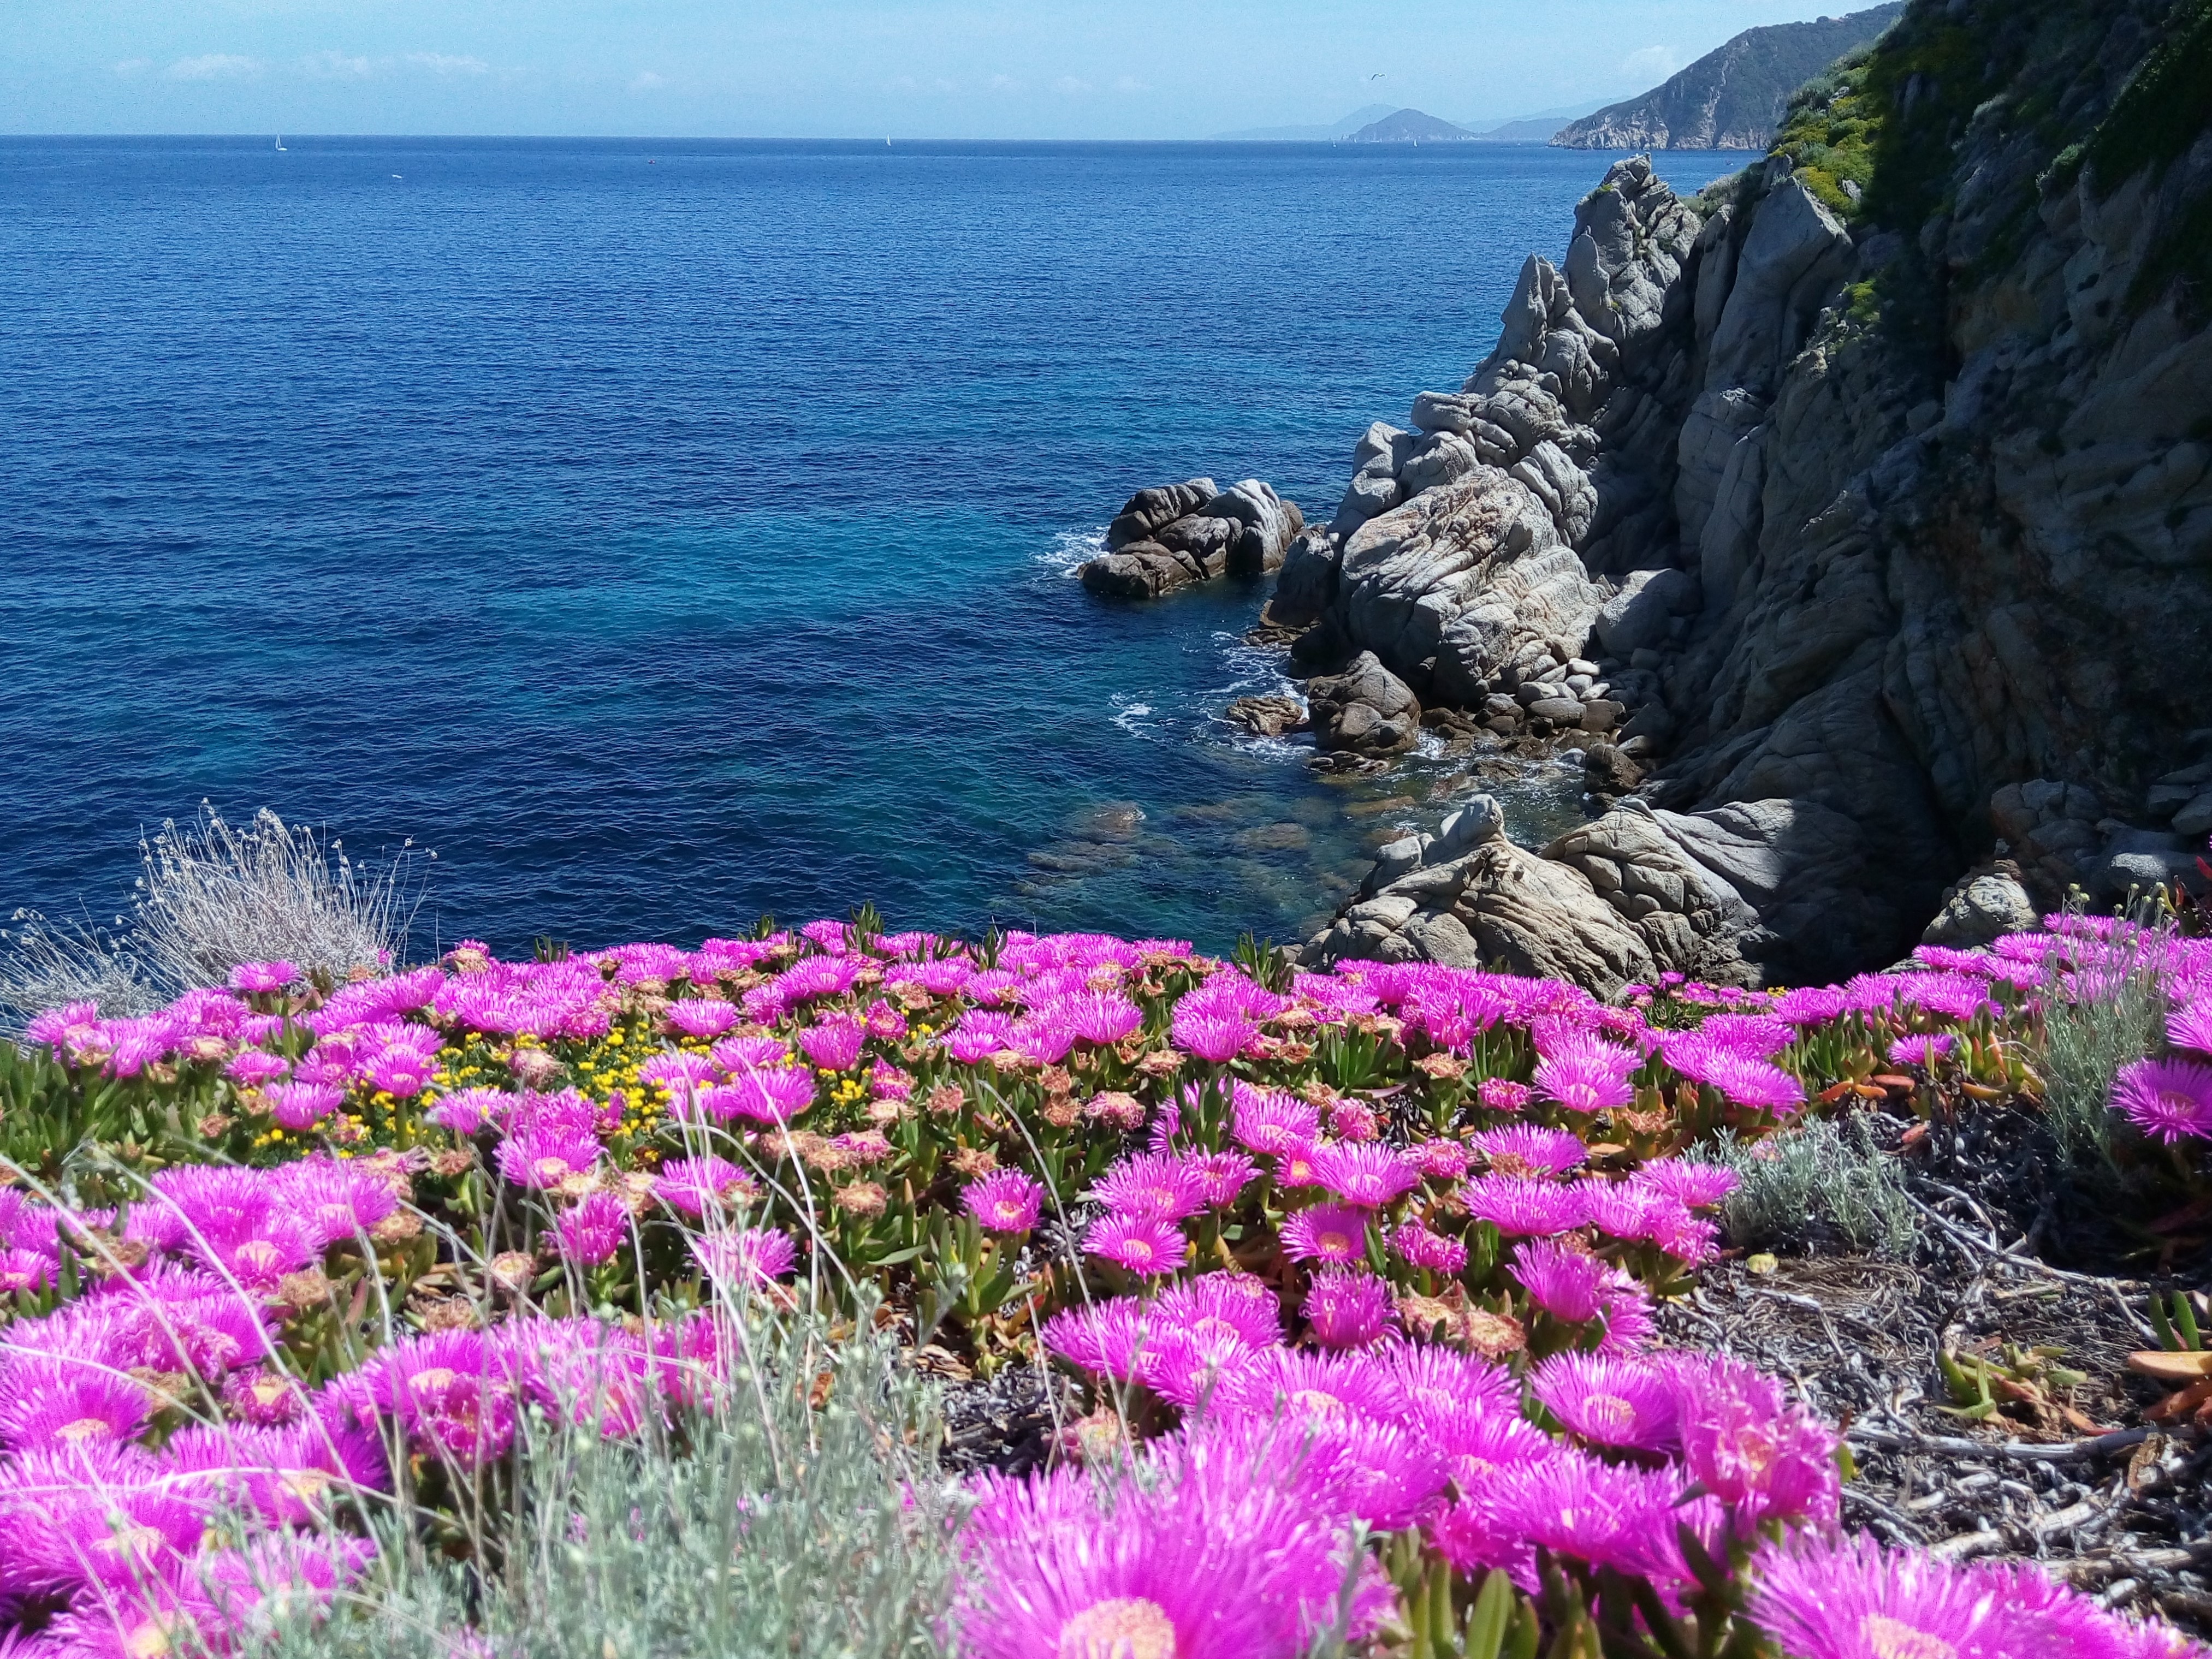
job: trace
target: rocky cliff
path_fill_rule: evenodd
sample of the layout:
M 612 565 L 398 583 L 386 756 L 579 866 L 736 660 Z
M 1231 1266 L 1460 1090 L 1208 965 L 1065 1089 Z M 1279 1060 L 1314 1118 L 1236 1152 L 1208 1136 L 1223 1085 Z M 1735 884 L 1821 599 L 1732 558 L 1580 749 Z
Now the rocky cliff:
M 1601 149 L 1765 149 L 1771 141 L 1790 97 L 1799 87 L 1838 58 L 1870 43 L 1905 10 L 1903 0 L 1844 16 L 1747 29 L 1642 96 L 1613 105 L 1560 129 L 1549 142 L 1565 147 Z
M 1405 431 L 1378 423 L 1360 441 L 1342 507 L 1291 545 L 1271 609 L 1316 671 L 1370 651 L 1424 708 L 1459 708 L 1510 732 L 1580 730 L 1619 805 L 1537 857 L 1486 835 L 1445 858 L 1402 845 L 1317 951 L 1489 961 L 1508 936 L 1549 935 L 1550 967 L 1600 984 L 1671 966 L 1771 981 L 1844 975 L 1901 955 L 1948 903 L 1945 937 L 1970 934 L 1994 884 L 2008 905 L 2056 902 L 2075 884 L 2108 901 L 2152 880 L 2193 880 L 2212 802 L 2212 0 L 1917 0 L 1874 51 L 1793 109 L 1777 153 L 1693 202 L 1675 198 L 1643 158 L 1619 163 L 1579 208 L 1564 263 L 1528 258 L 1493 350 L 1456 393 L 1421 393 Z M 1488 915 L 1552 918 L 1482 938 Z

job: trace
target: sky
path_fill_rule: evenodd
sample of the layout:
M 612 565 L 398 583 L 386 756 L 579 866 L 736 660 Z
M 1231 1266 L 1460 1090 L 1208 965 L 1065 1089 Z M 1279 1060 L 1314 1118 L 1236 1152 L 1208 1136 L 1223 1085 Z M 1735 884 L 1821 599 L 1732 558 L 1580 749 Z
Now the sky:
M 1417 107 L 1449 120 L 1501 119 L 1640 92 L 1745 27 L 1823 15 L 1799 0 L 1128 0 L 1081 5 L 1054 0 L 0 0 L 0 133 L 322 133 L 975 138 L 1188 138 L 1255 126 L 1329 122 L 1369 103 Z

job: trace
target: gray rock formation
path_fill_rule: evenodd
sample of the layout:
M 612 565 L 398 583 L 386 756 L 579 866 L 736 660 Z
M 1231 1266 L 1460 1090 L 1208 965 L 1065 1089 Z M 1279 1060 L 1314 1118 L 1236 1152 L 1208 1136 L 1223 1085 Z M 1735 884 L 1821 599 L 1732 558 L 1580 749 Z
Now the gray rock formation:
M 1373 756 L 1395 753 L 1411 747 L 1419 737 L 1421 708 L 1416 696 L 1370 652 L 1361 652 L 1340 674 L 1311 678 L 1307 686 L 1308 711 L 1320 749 Z
M 2154 883 L 2198 884 L 2212 801 L 2212 332 L 2186 272 L 2212 190 L 2212 133 L 2147 157 L 2124 93 L 2167 22 L 2163 0 L 2032 0 L 2032 21 L 2000 0 L 1914 9 L 1873 51 L 1918 63 L 1960 30 L 1973 42 L 1942 84 L 1893 70 L 1868 83 L 1921 87 L 1888 112 L 1885 149 L 1919 167 L 1847 222 L 1832 189 L 1775 156 L 1691 208 L 1638 160 L 1616 164 L 1579 209 L 1563 266 L 1531 258 L 1507 307 L 1499 344 L 1457 393 L 1423 392 L 1405 430 L 1370 428 L 1342 507 L 1291 553 L 1275 605 L 1315 663 L 1370 650 L 1427 704 L 1462 709 L 1494 732 L 1616 731 L 1643 797 L 1549 848 L 1608 912 L 1601 941 L 1628 926 L 1654 962 L 1792 980 L 1876 966 L 1902 955 L 1942 912 L 1951 937 L 2063 902 L 2070 888 L 2109 904 Z M 2016 861 L 2020 896 L 1960 881 L 1994 857 Z M 2033 101 L 2049 116 L 2021 125 L 2003 114 Z
M 1304 526 L 1297 504 L 1285 501 L 1267 483 L 1249 478 L 1220 491 L 1208 477 L 1137 491 L 1108 526 L 1105 552 L 1079 567 L 1078 574 L 1086 589 L 1132 599 L 1156 598 L 1177 588 L 1225 575 L 1255 577 L 1279 569 L 1292 541 Z
M 1610 994 L 1631 981 L 1648 981 L 1656 969 L 1641 933 L 1601 898 L 1579 871 L 1524 850 L 1505 839 L 1503 815 L 1494 798 L 1480 796 L 1444 820 L 1437 836 L 1409 838 L 1387 847 L 1370 886 L 1301 952 L 1303 960 L 1324 963 L 1346 959 L 1429 962 L 1572 980 Z
M 2001 865 L 1968 876 L 1946 892 L 1941 908 L 1923 934 L 1923 943 L 1964 950 L 1985 945 L 2005 935 L 2034 929 L 2040 919 L 2015 866 Z

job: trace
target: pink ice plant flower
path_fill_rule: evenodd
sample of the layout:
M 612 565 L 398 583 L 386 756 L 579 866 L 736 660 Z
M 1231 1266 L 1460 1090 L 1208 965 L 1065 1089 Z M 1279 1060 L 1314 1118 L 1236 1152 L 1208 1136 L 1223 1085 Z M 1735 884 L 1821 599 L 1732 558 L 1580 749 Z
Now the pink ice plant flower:
M 1088 1229 L 1082 1245 L 1085 1253 L 1107 1260 L 1140 1277 L 1153 1277 L 1176 1272 L 1188 1258 L 1189 1242 L 1170 1219 L 1110 1212 Z
M 725 1158 L 709 1154 L 670 1160 L 661 1166 L 653 1181 L 653 1196 L 669 1206 L 696 1218 L 728 1203 L 748 1203 L 758 1197 L 759 1186 L 750 1174 Z
M 1364 1209 L 1337 1204 L 1324 1204 L 1296 1212 L 1285 1218 L 1279 1233 L 1281 1249 L 1291 1260 L 1339 1264 L 1364 1261 L 1369 1215 Z
M 631 1228 L 630 1212 L 615 1194 L 602 1189 L 586 1194 L 557 1218 L 555 1225 L 556 1246 L 562 1259 L 582 1267 L 598 1267 L 615 1258 L 629 1237 Z
M 1420 1171 L 1406 1155 L 1393 1148 L 1375 1143 L 1352 1145 L 1327 1144 L 1316 1150 L 1315 1164 L 1320 1183 L 1346 1202 L 1365 1209 L 1379 1209 L 1388 1206 L 1420 1182 Z
M 1463 1271 L 1468 1260 L 1468 1246 L 1461 1240 L 1434 1231 L 1418 1220 L 1409 1220 L 1395 1230 L 1390 1236 L 1391 1247 L 1409 1266 L 1453 1277 Z
M 1233 1205 L 1245 1188 L 1258 1176 L 1258 1167 L 1252 1158 L 1233 1147 L 1215 1152 L 1197 1152 L 1186 1155 L 1185 1162 L 1208 1208 L 1224 1209 Z
M 1321 1133 L 1320 1109 L 1300 1097 L 1282 1091 L 1255 1090 L 1240 1084 L 1234 1096 L 1232 1138 L 1253 1152 L 1278 1156 L 1292 1149 L 1310 1146 Z
M 1651 1160 L 1639 1167 L 1631 1177 L 1632 1183 L 1661 1193 L 1687 1208 L 1705 1208 L 1722 1203 L 1741 1183 L 1739 1176 L 1724 1165 L 1678 1158 Z
M 2031 1564 L 1951 1564 L 1919 1551 L 1888 1551 L 1866 1534 L 1832 1537 L 1802 1534 L 1762 1556 L 1749 1603 L 1750 1618 L 1796 1659 L 2126 1659 L 2189 1650 L 2102 1610 L 2087 1598 L 2057 1585 Z
M 817 1024 L 797 1033 L 798 1044 L 817 1067 L 828 1072 L 848 1071 L 858 1061 L 868 1034 L 866 1023 L 848 1014 L 837 1014 L 823 1017 Z
M 693 1237 L 691 1249 L 711 1279 L 736 1290 L 757 1290 L 770 1286 L 794 1272 L 797 1259 L 796 1244 L 789 1234 L 776 1229 L 752 1228 Z
M 1603 1319 L 1607 1329 L 1599 1352 L 1617 1354 L 1634 1352 L 1653 1329 L 1649 1292 L 1634 1276 L 1595 1257 L 1552 1240 L 1528 1240 L 1517 1248 L 1510 1271 L 1528 1292 L 1535 1306 L 1569 1323 L 1587 1324 Z
M 983 1229 L 998 1234 L 1020 1235 L 1036 1228 L 1046 1192 L 1041 1182 L 1018 1170 L 1004 1168 L 969 1184 L 963 1195 L 963 1208 Z
M 2121 1067 L 2115 1077 L 2112 1103 L 2142 1133 L 2168 1144 L 2185 1139 L 2212 1138 L 2212 1066 L 2185 1060 L 2137 1060 Z
M 1568 1110 L 1588 1115 L 1631 1104 L 1636 1097 L 1628 1076 L 1638 1061 L 1636 1054 L 1592 1036 L 1584 1036 L 1558 1045 L 1551 1054 L 1538 1060 L 1534 1082 L 1539 1091 Z
M 1534 1093 L 1529 1085 L 1503 1078 L 1490 1078 L 1483 1080 L 1477 1087 L 1477 1098 L 1485 1109 L 1501 1113 L 1516 1113 L 1526 1109 Z
M 1124 1217 L 1174 1223 L 1195 1214 L 1207 1206 L 1208 1199 L 1200 1176 L 1182 1157 L 1167 1152 L 1134 1154 L 1103 1171 L 1088 1195 L 1107 1205 L 1111 1211 Z
M 2212 1058 L 2212 995 L 2200 995 L 2197 1000 L 2172 1012 L 2167 1019 L 2166 1036 L 2170 1046 Z
M 1954 1037 L 1948 1034 L 1917 1034 L 1900 1037 L 1889 1043 L 1887 1056 L 1893 1064 L 1931 1069 L 1954 1047 Z
M 300 970 L 292 962 L 283 960 L 240 963 L 231 970 L 228 981 L 232 989 L 247 994 L 270 994 L 282 991 L 301 978 Z
M 670 1025 L 683 1035 L 696 1039 L 713 1039 L 720 1036 L 742 1018 L 741 1011 L 732 1003 L 718 999 L 690 999 L 672 1003 L 664 1013 Z
M 1492 1223 L 1502 1234 L 1515 1237 L 1559 1234 L 1586 1224 L 1589 1212 L 1586 1196 L 1582 1187 L 1536 1178 L 1490 1175 L 1470 1181 L 1459 1194 L 1471 1217 Z
M 1325 1267 L 1313 1273 L 1302 1310 L 1314 1340 L 1325 1347 L 1338 1349 L 1366 1348 L 1399 1335 L 1399 1322 L 1389 1282 L 1367 1273 L 1339 1267 Z
M 518 1184 L 537 1189 L 554 1188 L 572 1176 L 588 1173 L 596 1168 L 603 1149 L 590 1130 L 548 1123 L 519 1128 L 501 1145 L 497 1158 L 502 1176 Z
M 1590 1443 L 1648 1452 L 1670 1452 L 1678 1444 L 1678 1396 L 1666 1375 L 1643 1362 L 1606 1355 L 1565 1352 L 1543 1361 L 1530 1376 L 1530 1389 L 1534 1397 L 1576 1436 Z
M 1587 1147 L 1580 1137 L 1568 1131 L 1532 1125 L 1515 1125 L 1477 1133 L 1468 1138 L 1467 1145 L 1495 1163 L 1507 1161 L 1522 1165 L 1524 1171 L 1561 1175 L 1583 1164 L 1588 1159 Z

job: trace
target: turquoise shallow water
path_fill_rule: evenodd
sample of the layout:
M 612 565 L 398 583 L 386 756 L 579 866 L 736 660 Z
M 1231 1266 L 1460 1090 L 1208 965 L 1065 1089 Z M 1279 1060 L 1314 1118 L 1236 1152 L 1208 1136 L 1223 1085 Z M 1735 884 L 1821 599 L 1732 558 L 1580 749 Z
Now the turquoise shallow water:
M 1232 585 L 1141 608 L 1087 597 L 1066 573 L 1127 493 L 1172 477 L 1264 477 L 1316 513 L 1332 510 L 1358 432 L 1478 361 L 1525 252 L 1560 253 L 1572 206 L 1610 158 L 1520 147 L 852 145 L 289 138 L 283 155 L 266 140 L 0 140 L 0 460 L 9 484 L 0 532 L 0 750 L 12 759 L 11 810 L 0 823 L 0 907 L 106 912 L 125 898 L 137 831 L 209 799 L 235 817 L 261 804 L 338 830 L 357 854 L 409 836 L 439 853 L 425 925 L 519 949 L 533 936 L 682 938 L 875 901 L 895 925 L 1094 927 L 1232 941 L 1302 933 L 1382 830 L 1471 786 L 1441 758 L 1355 789 L 1313 780 L 1293 745 L 1239 740 L 1216 716 L 1231 696 L 1274 684 L 1274 659 L 1239 644 L 1260 594 Z M 1534 778 L 1511 787 L 1523 830 L 1562 809 L 1562 787 Z M 1686 191 L 1741 158 L 1686 154 L 1662 169 Z

